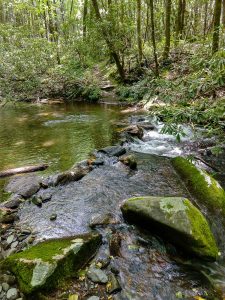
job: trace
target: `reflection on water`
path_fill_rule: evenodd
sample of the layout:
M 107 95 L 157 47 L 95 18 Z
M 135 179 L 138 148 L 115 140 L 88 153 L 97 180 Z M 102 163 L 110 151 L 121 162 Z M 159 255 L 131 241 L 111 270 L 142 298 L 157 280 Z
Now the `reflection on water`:
M 116 141 L 116 137 L 111 125 L 111 121 L 116 121 L 119 117 L 119 113 L 118 108 L 114 108 L 101 105 L 93 105 L 81 103 L 77 103 L 72 105 L 51 106 L 47 105 L 38 106 L 34 105 L 18 105 L 8 106 L 0 109 L 0 170 L 33 164 L 46 163 L 50 164 L 49 172 L 61 171 L 70 168 L 74 163 L 87 158 L 88 154 L 94 149 L 103 147 L 112 144 Z M 0 186 L 4 183 L 1 179 Z

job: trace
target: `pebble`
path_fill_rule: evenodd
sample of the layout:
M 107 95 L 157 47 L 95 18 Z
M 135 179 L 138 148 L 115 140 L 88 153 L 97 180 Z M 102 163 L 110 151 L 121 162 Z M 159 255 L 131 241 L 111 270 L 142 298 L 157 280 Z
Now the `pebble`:
M 18 292 L 16 288 L 10 288 L 7 292 L 6 298 L 9 300 L 13 300 L 17 299 L 18 295 Z
M 2 287 L 3 291 L 7 292 L 9 288 L 9 284 L 5 282 L 3 284 L 2 282 Z
M 53 221 L 57 219 L 57 214 L 53 214 L 50 216 L 50 220 Z

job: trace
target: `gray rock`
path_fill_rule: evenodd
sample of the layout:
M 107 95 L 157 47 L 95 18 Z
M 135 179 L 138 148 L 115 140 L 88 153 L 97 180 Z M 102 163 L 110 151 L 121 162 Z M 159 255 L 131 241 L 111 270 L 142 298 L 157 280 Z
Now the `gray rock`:
M 97 296 L 92 296 L 87 299 L 88 300 L 99 300 L 101 299 Z
M 111 157 L 112 156 L 116 156 L 118 157 L 126 153 L 126 149 L 120 146 L 108 146 L 110 147 L 106 147 L 98 151 L 98 152 L 103 153 Z
M 0 285 L 0 292 L 1 294 L 3 287 L 2 289 L 2 285 Z
M 25 175 L 23 176 L 17 176 L 11 179 L 4 189 L 7 192 L 9 192 L 20 195 L 24 198 L 26 199 L 29 198 L 37 192 L 40 188 L 40 180 L 38 176 L 34 175 Z
M 88 271 L 87 274 L 87 276 L 92 282 L 97 283 L 107 283 L 108 281 L 108 277 L 105 273 L 105 272 L 100 269 L 93 266 L 91 266 Z
M 18 295 L 18 292 L 16 288 L 11 288 L 7 291 L 7 295 L 6 296 L 8 300 L 13 300 L 17 299 Z
M 17 241 L 16 241 L 11 244 L 11 248 L 16 248 L 17 247 L 19 242 Z
M 14 240 L 15 239 L 15 235 L 13 234 L 9 236 L 8 235 L 7 241 L 6 239 L 7 244 L 11 244 Z
M 109 285 L 107 289 L 108 293 L 111 294 L 116 293 L 122 290 L 122 289 L 119 282 L 117 278 L 114 274 L 110 274 L 109 277 Z
M 9 199 L 5 202 L 3 204 L 4 207 L 11 209 L 15 209 L 19 207 L 19 206 L 23 201 L 22 197 L 20 195 L 14 194 L 12 195 L 11 195 Z
M 93 228 L 97 226 L 102 225 L 117 224 L 118 222 L 115 218 L 115 216 L 114 215 L 110 213 L 105 213 L 107 214 L 100 214 L 92 217 L 91 220 L 89 224 L 90 227 Z
M 3 291 L 7 292 L 9 288 L 9 284 L 5 282 L 3 284 L 2 282 L 2 287 Z

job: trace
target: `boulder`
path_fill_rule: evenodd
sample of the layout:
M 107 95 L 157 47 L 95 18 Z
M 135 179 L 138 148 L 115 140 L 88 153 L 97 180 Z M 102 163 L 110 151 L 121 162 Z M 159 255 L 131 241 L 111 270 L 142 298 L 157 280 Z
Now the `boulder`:
M 29 198 L 36 193 L 37 193 L 40 188 L 40 180 L 38 176 L 32 175 L 26 175 L 22 176 L 17 176 L 12 178 L 8 183 L 4 189 L 7 192 L 16 194 L 21 196 L 26 199 Z
M 129 220 L 144 226 L 150 230 L 154 230 L 175 244 L 183 248 L 183 250 L 195 256 L 208 260 L 216 260 L 218 253 L 218 249 L 214 237 L 206 220 L 202 214 L 188 199 L 180 197 L 139 197 L 129 199 L 124 202 L 121 208 L 124 216 Z
M 177 157 L 172 159 L 172 163 L 175 169 L 182 179 L 189 190 L 191 194 L 195 196 L 198 201 L 198 204 L 207 208 L 211 211 L 217 211 L 221 213 L 225 217 L 225 192 L 218 182 L 211 176 L 206 172 L 198 168 L 193 164 L 186 159 L 181 157 Z
M 38 244 L 22 252 L 14 254 L 5 259 L 2 263 L 3 268 L 9 269 L 16 277 L 21 291 L 26 294 L 30 294 L 42 289 L 51 289 L 58 285 L 63 279 L 74 276 L 74 272 L 78 271 L 83 265 L 89 261 L 96 252 L 101 242 L 101 236 L 96 233 L 91 233 L 82 235 L 66 238 L 48 240 Z

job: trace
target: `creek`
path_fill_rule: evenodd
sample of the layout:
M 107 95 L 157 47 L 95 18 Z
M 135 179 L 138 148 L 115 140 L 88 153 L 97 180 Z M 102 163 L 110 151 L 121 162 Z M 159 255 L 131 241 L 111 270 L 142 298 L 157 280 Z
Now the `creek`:
M 20 226 L 31 229 L 36 235 L 37 241 L 54 237 L 70 236 L 90 231 L 89 224 L 92 217 L 96 215 L 112 212 L 119 223 L 99 230 L 106 241 L 112 236 L 115 231 L 121 236 L 121 255 L 114 259 L 114 263 L 119 270 L 122 292 L 115 299 L 149 300 L 153 299 L 174 300 L 178 298 L 193 299 L 216 299 L 215 285 L 223 286 L 224 267 L 217 264 L 203 264 L 199 261 L 193 261 L 184 257 L 182 253 L 169 243 L 164 241 L 158 236 L 132 225 L 125 224 L 120 211 L 120 206 L 123 200 L 131 197 L 144 195 L 165 196 L 182 196 L 191 197 L 171 166 L 170 159 L 165 156 L 176 156 L 188 150 L 188 141 L 193 138 L 193 134 L 188 128 L 186 137 L 179 145 L 172 136 L 159 134 L 161 125 L 155 125 L 155 129 L 145 133 L 144 142 L 135 140 L 127 145 L 128 151 L 135 151 L 138 167 L 136 171 L 130 171 L 120 165 L 115 166 L 110 163 L 95 169 L 79 181 L 40 190 L 37 194 L 46 193 L 51 194 L 51 201 L 44 203 L 41 208 L 28 201 L 18 210 Z M 6 107 L 0 111 L 0 169 L 4 169 L 45 162 L 50 165 L 49 169 L 40 175 L 46 175 L 66 170 L 76 163 L 87 158 L 94 149 L 100 149 L 106 146 L 115 144 L 119 139 L 117 123 L 122 122 L 128 117 L 121 114 L 119 108 L 105 105 L 90 105 L 78 103 L 73 105 L 48 106 L 26 105 Z M 216 236 L 223 235 L 223 229 L 220 233 L 221 221 L 216 219 L 214 231 Z M 107 241 L 102 246 L 98 255 L 109 256 Z M 57 219 L 53 222 L 48 218 L 53 213 L 57 214 Z M 1 187 L 5 184 L 5 180 L 0 180 Z M 224 241 L 220 245 L 224 251 Z M 214 277 L 214 285 L 210 285 Z

